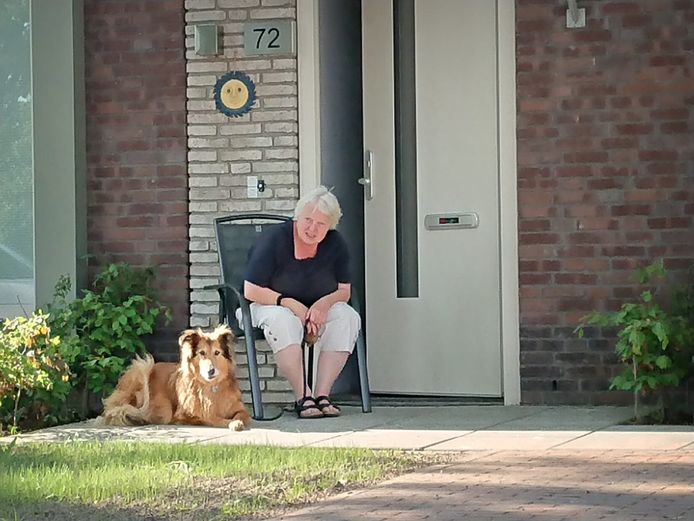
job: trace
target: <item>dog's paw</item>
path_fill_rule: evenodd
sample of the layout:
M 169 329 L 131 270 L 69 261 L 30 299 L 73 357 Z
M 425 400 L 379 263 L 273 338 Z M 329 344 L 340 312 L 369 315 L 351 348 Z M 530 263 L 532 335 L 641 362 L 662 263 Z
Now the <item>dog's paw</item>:
M 234 431 L 240 431 L 244 430 L 244 425 L 242 421 L 238 420 L 231 420 L 228 426 L 228 429 Z

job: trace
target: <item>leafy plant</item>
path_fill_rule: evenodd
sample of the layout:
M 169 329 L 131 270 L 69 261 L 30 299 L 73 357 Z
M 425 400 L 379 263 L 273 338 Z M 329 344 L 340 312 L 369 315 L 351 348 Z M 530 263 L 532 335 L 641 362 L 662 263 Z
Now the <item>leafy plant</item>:
M 0 406 L 8 396 L 13 398 L 12 420 L 11 427 L 13 431 L 17 429 L 19 406 L 21 395 L 37 390 L 52 391 L 64 399 L 66 386 L 56 385 L 61 382 L 66 383 L 69 379 L 69 370 L 60 353 L 60 339 L 52 335 L 48 322 L 48 316 L 39 310 L 28 318 L 22 317 L 5 320 L 0 329 Z
M 54 300 L 49 307 L 51 326 L 60 333 L 63 343 L 62 352 L 73 370 L 76 381 L 88 391 L 101 395 L 111 393 L 126 364 L 137 354 L 144 354 L 146 350 L 143 336 L 152 334 L 160 316 L 170 321 L 170 311 L 156 300 L 153 288 L 154 272 L 152 268 L 138 269 L 123 263 L 108 265 L 96 278 L 91 289 L 84 291 L 81 297 L 70 302 L 66 301 L 72 284 L 67 276 L 61 277 L 56 286 Z
M 27 371 L 34 366 L 33 359 L 44 360 L 41 356 L 51 353 L 57 367 L 63 368 L 58 361 L 66 365 L 60 378 L 53 377 L 53 372 L 48 382 L 44 373 L 39 373 L 16 394 L 14 404 L 0 402 L 0 421 L 6 417 L 16 426 L 21 419 L 23 426 L 31 427 L 69 422 L 89 416 L 89 396 L 102 396 L 111 392 L 123 370 L 135 354 L 145 354 L 144 336 L 152 333 L 159 319 L 169 320 L 171 312 L 157 301 L 152 285 L 154 278 L 154 269 L 138 269 L 125 264 L 110 264 L 96 277 L 91 288 L 83 291 L 76 299 L 69 301 L 71 282 L 68 276 L 61 276 L 55 287 L 53 302 L 46 307 L 47 315 L 38 311 L 32 319 L 17 318 L 9 322 L 12 326 L 13 357 L 22 351 L 26 358 L 23 365 L 5 355 L 9 350 L 3 335 L 0 350 L 0 399 L 4 389 L 20 389 L 17 376 L 19 368 Z M 26 327 L 33 331 L 33 337 L 26 331 Z M 49 370 L 40 364 L 36 369 Z
M 634 414 L 637 420 L 641 420 L 639 396 L 671 387 L 676 387 L 688 376 L 691 369 L 691 355 L 694 342 L 694 325 L 686 312 L 694 302 L 687 300 L 687 293 L 677 292 L 680 300 L 678 311 L 668 312 L 654 300 L 654 294 L 649 288 L 640 293 L 640 301 L 624 303 L 617 312 L 594 312 L 585 317 L 576 329 L 579 337 L 583 338 L 585 326 L 590 325 L 618 328 L 615 348 L 620 360 L 627 365 L 622 372 L 612 379 L 610 388 L 634 392 Z M 661 260 L 637 271 L 637 276 L 640 284 L 651 284 L 656 278 L 665 278 L 666 272 Z

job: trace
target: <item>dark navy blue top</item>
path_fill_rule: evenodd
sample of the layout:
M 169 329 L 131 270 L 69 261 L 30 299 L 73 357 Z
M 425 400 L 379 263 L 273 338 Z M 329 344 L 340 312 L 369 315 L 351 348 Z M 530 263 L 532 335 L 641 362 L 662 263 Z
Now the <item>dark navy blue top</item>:
M 337 290 L 338 283 L 351 283 L 351 275 L 349 265 L 349 254 L 346 242 L 339 232 L 331 229 L 318 245 L 316 254 L 313 258 L 297 260 L 294 255 L 293 221 L 288 221 L 279 225 L 271 227 L 261 235 L 251 251 L 246 269 L 245 280 L 261 287 L 268 287 L 287 297 L 294 298 L 309 307 L 320 298 Z

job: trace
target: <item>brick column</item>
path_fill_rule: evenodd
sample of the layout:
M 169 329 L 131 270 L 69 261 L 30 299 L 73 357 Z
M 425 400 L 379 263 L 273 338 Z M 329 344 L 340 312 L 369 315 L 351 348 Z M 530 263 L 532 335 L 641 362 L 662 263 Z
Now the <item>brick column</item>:
M 219 282 L 219 272 L 212 221 L 218 216 L 255 211 L 290 214 L 298 196 L 298 133 L 296 56 L 290 55 L 261 57 L 245 55 L 243 48 L 243 29 L 245 21 L 267 19 L 296 19 L 295 0 L 186 0 L 186 33 L 189 185 L 190 206 L 191 320 L 194 325 L 205 327 L 216 324 L 218 309 L 217 291 L 203 291 L 202 287 Z M 257 101 L 251 112 L 239 118 L 229 118 L 216 110 L 213 95 L 214 84 L 225 73 L 234 70 L 243 72 L 251 77 L 256 86 Z M 269 346 L 263 341 L 258 343 L 259 352 L 258 359 L 263 397 L 266 402 L 284 402 L 294 400 L 286 381 L 278 377 Z M 199 56 L 194 53 L 194 25 L 212 23 L 220 25 L 220 54 L 216 56 Z M 257 176 L 265 181 L 266 189 L 258 198 L 250 199 L 245 195 L 248 175 Z M 242 381 L 247 375 L 245 355 L 238 353 L 237 360 Z M 244 380 L 241 387 L 247 391 L 248 383 Z
M 86 85 L 88 180 L 88 248 L 92 275 L 101 266 L 108 262 L 126 262 L 136 266 L 156 266 L 158 295 L 173 311 L 173 323 L 150 342 L 162 358 L 177 357 L 176 333 L 188 326 L 188 225 L 185 120 L 185 97 L 184 12 L 180 0 L 86 0 L 85 6 Z

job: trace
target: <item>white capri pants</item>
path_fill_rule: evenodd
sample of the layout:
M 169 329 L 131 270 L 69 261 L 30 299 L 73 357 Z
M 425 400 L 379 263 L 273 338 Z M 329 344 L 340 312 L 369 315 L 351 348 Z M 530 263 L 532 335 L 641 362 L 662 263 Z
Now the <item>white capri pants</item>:
M 304 337 L 304 329 L 300 320 L 290 309 L 281 306 L 250 303 L 251 318 L 253 326 L 261 328 L 267 341 L 275 353 L 291 345 L 301 345 Z M 358 313 L 348 304 L 344 302 L 338 302 L 329 309 L 326 322 L 321 328 L 316 345 L 321 351 L 346 352 L 352 352 L 356 343 L 357 337 L 361 327 L 361 319 Z M 239 308 L 235 314 L 241 324 L 241 309 Z

